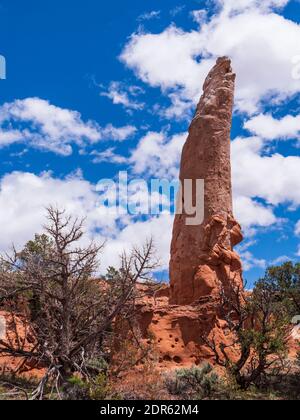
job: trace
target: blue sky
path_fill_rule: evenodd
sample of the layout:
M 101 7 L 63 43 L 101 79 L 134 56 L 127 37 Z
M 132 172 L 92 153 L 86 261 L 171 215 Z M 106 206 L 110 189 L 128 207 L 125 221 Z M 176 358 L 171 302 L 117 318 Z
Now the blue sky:
M 251 283 L 260 276 L 268 265 L 290 259 L 299 260 L 300 211 L 300 172 L 299 167 L 300 99 L 300 2 L 284 0 L 220 0 L 179 2 L 166 0 L 100 2 L 96 0 L 75 1 L 0 0 L 0 54 L 6 58 L 7 80 L 0 80 L 0 143 L 1 165 L 0 196 L 1 250 L 5 250 L 13 242 L 21 245 L 40 229 L 44 213 L 43 207 L 51 203 L 62 205 L 69 211 L 87 215 L 87 237 L 109 238 L 102 265 L 117 264 L 117 256 L 123 248 L 152 234 L 157 243 L 163 268 L 167 268 L 172 216 L 164 215 L 155 218 L 122 216 L 104 217 L 98 209 L 95 185 L 100 178 L 115 178 L 120 170 L 127 170 L 130 177 L 149 179 L 153 177 L 177 178 L 180 153 L 190 119 L 201 93 L 204 78 L 218 55 L 230 55 L 237 75 L 236 101 L 232 133 L 233 175 L 236 216 L 242 224 L 246 238 L 239 251 L 244 261 L 245 277 Z M 166 279 L 167 273 L 165 269 L 158 277 Z

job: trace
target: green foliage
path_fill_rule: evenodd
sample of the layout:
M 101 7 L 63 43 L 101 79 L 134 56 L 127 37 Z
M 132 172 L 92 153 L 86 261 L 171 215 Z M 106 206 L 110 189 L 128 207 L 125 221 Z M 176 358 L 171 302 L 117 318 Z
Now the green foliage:
M 89 370 L 95 372 L 100 373 L 107 372 L 109 367 L 109 366 L 106 360 L 102 357 L 98 357 L 97 359 L 91 359 L 87 361 L 86 365 Z
M 213 337 L 212 342 L 203 336 L 204 341 L 215 354 L 216 363 L 227 369 L 228 375 L 233 379 L 241 390 L 247 390 L 252 386 L 263 386 L 268 378 L 272 378 L 274 374 L 281 375 L 287 367 L 287 344 L 288 328 L 291 318 L 291 308 L 294 304 L 298 282 L 299 266 L 288 263 L 280 267 L 274 267 L 267 270 L 265 277 L 257 282 L 251 294 L 245 294 L 242 288 L 232 285 L 230 289 L 221 291 L 220 300 L 220 311 L 226 321 L 231 334 L 231 344 L 225 343 L 216 343 Z M 233 359 L 227 348 L 232 348 L 237 356 Z
M 103 373 L 101 373 L 93 380 L 89 386 L 89 396 L 91 400 L 105 400 L 109 395 L 111 391 L 111 390 L 107 376 Z
M 246 333 L 250 334 L 254 349 L 260 352 L 265 352 L 269 354 L 277 354 L 284 353 L 286 349 L 286 328 L 290 320 L 289 313 L 289 308 L 285 305 L 286 301 L 279 299 L 272 285 L 267 278 L 259 280 L 254 289 L 250 304 L 251 308 L 250 309 L 255 322 L 250 330 L 246 330 Z
M 281 365 L 283 366 L 287 351 L 287 326 L 289 322 L 289 311 L 283 300 L 279 298 L 274 288 L 274 283 L 267 277 L 257 282 L 250 298 L 248 299 L 244 308 L 243 323 L 239 325 L 236 331 L 238 342 L 241 352 L 241 356 L 237 362 L 231 364 L 230 369 L 238 384 L 243 389 L 247 389 L 252 385 L 259 385 L 262 379 L 272 369 L 277 369 Z
M 276 297 L 279 303 L 280 301 L 288 311 L 290 318 L 296 315 L 300 315 L 300 263 L 293 264 L 292 262 L 288 262 L 280 266 L 270 267 L 266 272 L 265 277 L 261 281 L 270 288 Z
M 207 363 L 200 367 L 194 367 L 187 369 L 182 369 L 176 370 L 174 374 L 170 376 L 167 376 L 165 382 L 169 392 L 174 395 L 178 395 L 185 399 L 196 399 L 201 400 L 210 398 L 217 392 L 218 388 L 221 384 L 220 380 L 217 374 L 214 373 L 211 365 Z
M 40 234 L 35 234 L 35 239 L 28 241 L 22 251 L 18 255 L 21 262 L 28 262 L 30 259 L 35 258 L 36 262 L 42 261 L 45 259 L 45 255 L 50 255 L 54 250 L 54 243 L 52 239 L 48 235 L 44 234 L 38 235 Z
M 63 395 L 65 400 L 104 400 L 108 398 L 111 392 L 111 389 L 107 375 L 104 373 L 99 373 L 96 377 L 92 378 L 88 381 L 79 376 L 75 375 L 68 379 L 68 384 L 64 388 Z
M 121 279 L 121 273 L 113 267 L 111 265 L 107 270 L 107 272 L 105 276 L 105 280 L 109 282 L 113 282 L 117 281 Z

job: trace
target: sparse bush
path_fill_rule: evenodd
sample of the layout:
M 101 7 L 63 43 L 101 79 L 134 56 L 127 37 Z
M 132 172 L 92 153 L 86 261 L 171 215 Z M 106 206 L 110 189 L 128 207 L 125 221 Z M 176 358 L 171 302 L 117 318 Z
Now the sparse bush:
M 104 400 L 110 395 L 111 391 L 111 390 L 107 376 L 103 373 L 101 373 L 95 378 L 93 380 L 89 385 L 89 396 L 91 400 Z
M 227 322 L 231 335 L 229 343 L 217 343 L 214 337 L 210 338 L 202 336 L 203 341 L 214 353 L 216 363 L 227 369 L 229 375 L 234 378 L 240 388 L 246 390 L 253 385 L 259 386 L 266 383 L 268 376 L 272 377 L 283 374 L 286 366 L 288 326 L 289 320 L 289 312 L 283 300 L 278 297 L 276 286 L 268 277 L 258 281 L 252 293 L 247 295 L 242 288 L 234 286 L 221 290 L 219 311 Z M 237 357 L 233 359 L 228 349 L 234 350 Z
M 166 377 L 165 382 L 170 394 L 176 395 L 184 398 L 185 399 L 195 399 L 202 400 L 211 398 L 217 391 L 221 383 L 217 374 L 213 372 L 213 367 L 209 364 L 205 364 L 201 367 L 194 367 L 187 369 L 181 369 L 177 370 L 172 374 Z
M 136 282 L 141 279 L 147 279 L 156 264 L 153 257 L 153 244 L 151 240 L 141 248 L 134 248 L 129 255 L 124 253 L 121 258 L 121 266 L 119 270 L 109 272 L 109 281 L 100 280 L 95 277 L 98 267 L 98 258 L 103 246 L 92 243 L 83 249 L 77 244 L 83 235 L 83 222 L 66 215 L 64 211 L 48 208 L 48 222 L 43 235 L 36 235 L 35 240 L 29 242 L 21 252 L 14 251 L 12 256 L 2 258 L 2 278 L 0 290 L 0 302 L 20 297 L 27 299 L 27 313 L 16 314 L 14 310 L 11 311 L 11 323 L 13 327 L 6 341 L 0 339 L 0 355 L 17 357 L 23 360 L 35 361 L 36 365 L 46 367 L 46 374 L 31 398 L 43 398 L 45 386 L 49 383 L 55 383 L 57 390 L 61 388 L 75 372 L 79 372 L 88 384 L 93 377 L 103 373 L 105 367 L 97 365 L 97 361 L 109 361 L 111 352 L 107 345 L 107 337 L 112 335 L 114 321 L 119 317 L 125 319 L 131 316 L 136 292 Z
M 101 373 L 88 381 L 81 377 L 77 375 L 73 375 L 65 384 L 62 391 L 62 396 L 64 400 L 104 400 L 110 396 L 111 390 L 109 383 L 108 377 L 105 373 Z

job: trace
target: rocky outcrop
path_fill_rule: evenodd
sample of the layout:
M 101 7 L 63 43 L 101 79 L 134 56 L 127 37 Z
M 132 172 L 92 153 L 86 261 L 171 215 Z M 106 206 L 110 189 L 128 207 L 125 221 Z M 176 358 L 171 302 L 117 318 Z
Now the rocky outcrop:
M 240 258 L 233 248 L 243 239 L 240 226 L 233 215 L 230 154 L 230 136 L 234 94 L 235 78 L 229 58 L 220 58 L 209 74 L 204 84 L 203 91 L 195 116 L 190 126 L 189 135 L 183 149 L 181 162 L 180 177 L 183 193 L 179 204 L 183 212 L 175 216 L 171 249 L 170 274 L 170 287 L 165 286 L 151 295 L 145 293 L 139 305 L 140 324 L 145 340 L 149 334 L 154 338 L 156 349 L 158 353 L 158 366 L 163 369 L 200 364 L 205 360 L 214 361 L 214 354 L 206 343 L 212 339 L 216 343 L 231 344 L 233 339 L 220 304 L 220 292 L 232 293 L 233 286 L 242 287 L 242 266 Z M 193 180 L 192 196 L 193 206 L 199 197 L 195 185 L 198 179 L 204 180 L 204 216 L 202 222 L 192 226 L 187 220 L 191 216 L 185 207 L 185 180 Z M 230 351 L 236 351 L 230 346 Z
M 7 343 L 19 342 L 16 340 L 22 339 L 22 348 L 24 352 L 31 350 L 34 344 L 32 336 L 27 331 L 28 324 L 23 322 L 25 318 L 18 314 L 18 315 L 4 310 L 0 310 L 0 342 Z M 4 373 L 9 374 L 17 374 L 24 377 L 31 378 L 42 378 L 46 370 L 40 366 L 38 366 L 38 362 L 32 359 L 28 360 L 8 354 L 0 354 L 0 374 Z
M 241 284 L 242 267 L 238 255 L 232 250 L 242 239 L 241 228 L 234 218 L 232 206 L 231 168 L 230 159 L 230 136 L 234 95 L 235 75 L 232 71 L 230 60 L 226 58 L 220 58 L 209 74 L 203 86 L 203 94 L 197 107 L 197 111 L 189 129 L 189 135 L 183 149 L 180 172 L 180 180 L 183 186 L 184 197 L 184 180 L 193 180 L 194 185 L 198 179 L 204 180 L 204 221 L 198 225 L 188 225 L 187 218 L 191 216 L 185 212 L 183 201 L 183 212 L 175 217 L 171 250 L 170 273 L 170 304 L 185 305 L 191 304 L 206 296 L 213 296 L 218 294 L 221 284 L 225 286 L 230 282 Z M 194 186 L 193 191 L 193 204 L 197 198 Z
M 194 365 L 200 365 L 207 361 L 214 365 L 214 354 L 207 346 L 203 340 L 203 336 L 209 340 L 213 339 L 216 344 L 222 343 L 231 344 L 232 337 L 227 324 L 219 313 L 212 298 L 204 298 L 196 305 L 170 305 L 168 292 L 171 290 L 164 286 L 159 290 L 154 292 L 152 288 L 146 285 L 139 284 L 138 288 L 141 297 L 137 302 L 138 314 L 139 323 L 143 337 L 146 343 L 151 338 L 154 345 L 154 354 L 152 354 L 156 361 L 156 365 L 159 370 L 167 370 L 182 367 L 190 367 Z M 228 349 L 229 354 L 234 358 L 234 349 Z

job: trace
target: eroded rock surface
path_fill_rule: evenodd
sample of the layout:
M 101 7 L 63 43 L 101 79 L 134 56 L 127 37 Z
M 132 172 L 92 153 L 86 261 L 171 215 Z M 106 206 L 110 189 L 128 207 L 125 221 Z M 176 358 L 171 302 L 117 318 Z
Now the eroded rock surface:
M 230 344 L 233 339 L 220 307 L 220 293 L 222 289 L 232 294 L 233 286 L 242 287 L 242 265 L 238 254 L 232 249 L 243 239 L 240 226 L 233 216 L 230 153 L 230 136 L 234 95 L 235 79 L 229 58 L 220 58 L 209 74 L 204 84 L 203 91 L 196 113 L 189 130 L 189 135 L 183 149 L 180 172 L 180 179 L 184 189 L 184 180 L 189 179 L 196 184 L 196 180 L 203 179 L 205 183 L 204 200 L 204 221 L 197 225 L 189 225 L 186 219 L 192 215 L 184 212 L 175 216 L 171 249 L 170 274 L 170 287 L 166 286 L 151 296 L 145 297 L 140 303 L 140 321 L 144 336 L 151 335 L 154 339 L 159 359 L 159 367 L 163 369 L 200 364 L 206 359 L 213 363 L 214 355 L 212 351 L 205 343 L 213 338 L 216 343 Z M 194 205 L 196 198 L 196 188 L 192 192 Z
M 189 130 L 189 135 L 183 149 L 180 172 L 180 179 L 183 185 L 185 179 L 191 179 L 195 184 L 197 179 L 203 179 L 205 183 L 204 204 L 204 222 L 200 225 L 192 226 L 185 223 L 188 216 L 185 212 L 175 217 L 171 250 L 170 273 L 170 303 L 180 305 L 192 304 L 201 298 L 218 294 L 221 285 L 232 281 L 241 284 L 241 277 L 242 269 L 240 259 L 233 249 L 242 239 L 241 228 L 234 218 L 232 206 L 231 168 L 230 159 L 230 136 L 234 95 L 235 75 L 232 71 L 230 60 L 226 58 L 220 58 L 209 74 L 203 86 L 203 94 L 197 107 L 196 113 Z M 193 202 L 196 197 L 193 190 Z

